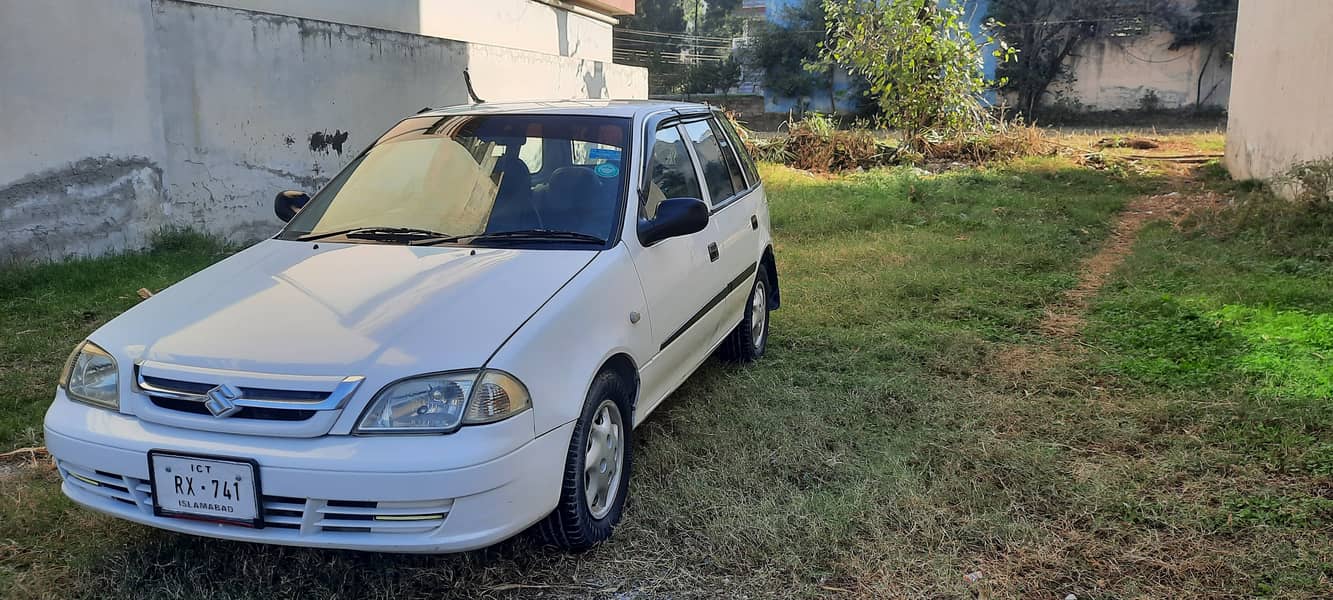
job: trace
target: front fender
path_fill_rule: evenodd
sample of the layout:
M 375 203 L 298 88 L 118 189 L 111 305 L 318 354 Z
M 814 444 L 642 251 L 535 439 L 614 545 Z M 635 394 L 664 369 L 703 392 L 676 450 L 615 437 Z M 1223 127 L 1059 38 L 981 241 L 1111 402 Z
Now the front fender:
M 647 317 L 646 301 L 630 256 L 623 244 L 601 253 L 560 290 L 511 336 L 489 361 L 486 367 L 504 370 L 519 378 L 530 391 L 538 436 L 578 417 L 591 382 L 603 364 L 614 355 L 626 353 L 636 365 L 643 365 L 652 355 L 651 330 Z M 631 312 L 642 316 L 637 323 L 631 322 Z

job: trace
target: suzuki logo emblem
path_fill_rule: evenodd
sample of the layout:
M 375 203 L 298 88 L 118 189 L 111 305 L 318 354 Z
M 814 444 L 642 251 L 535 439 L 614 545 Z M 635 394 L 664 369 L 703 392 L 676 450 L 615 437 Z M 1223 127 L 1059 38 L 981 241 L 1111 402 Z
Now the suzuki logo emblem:
M 237 405 L 236 401 L 241 399 L 242 395 L 238 388 L 224 384 L 213 388 L 206 393 L 204 401 L 204 406 L 214 417 L 221 418 L 229 417 L 243 408 Z

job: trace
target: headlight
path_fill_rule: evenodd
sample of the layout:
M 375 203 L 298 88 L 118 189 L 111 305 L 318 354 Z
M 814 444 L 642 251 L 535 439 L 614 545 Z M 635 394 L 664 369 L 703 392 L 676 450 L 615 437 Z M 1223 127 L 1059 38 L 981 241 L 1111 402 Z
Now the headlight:
M 83 342 L 71 355 L 61 376 L 60 383 L 71 400 L 115 410 L 119 408 L 118 387 L 118 369 L 115 359 L 107 352 L 91 342 Z
M 431 433 L 450 432 L 465 424 L 481 424 L 502 420 L 529 408 L 531 404 L 527 390 L 518 380 L 500 371 L 486 370 L 433 374 L 398 381 L 380 391 L 364 413 L 356 429 L 358 433 Z

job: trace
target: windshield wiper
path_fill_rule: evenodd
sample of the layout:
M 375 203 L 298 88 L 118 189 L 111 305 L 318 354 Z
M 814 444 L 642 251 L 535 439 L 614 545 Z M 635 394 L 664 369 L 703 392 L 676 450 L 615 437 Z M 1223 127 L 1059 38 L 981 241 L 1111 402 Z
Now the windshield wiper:
M 340 236 L 357 239 L 365 239 L 387 241 L 417 241 L 426 238 L 435 238 L 448 239 L 450 235 L 425 229 L 402 227 L 370 226 L 363 226 L 337 231 L 304 235 L 296 238 L 300 241 L 312 241 L 336 236 Z
M 426 245 L 464 241 L 508 240 L 572 242 L 605 244 L 606 240 L 597 236 L 579 232 L 544 229 L 524 229 L 518 230 L 493 232 L 447 237 L 437 239 L 423 240 L 415 244 Z

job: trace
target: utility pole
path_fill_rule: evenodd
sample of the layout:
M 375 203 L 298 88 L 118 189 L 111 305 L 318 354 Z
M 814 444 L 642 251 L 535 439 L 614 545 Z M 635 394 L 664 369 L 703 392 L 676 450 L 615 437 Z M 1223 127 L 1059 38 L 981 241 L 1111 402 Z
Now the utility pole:
M 701 0 L 695 0 L 694 13 L 694 35 L 692 44 L 693 46 L 693 52 L 692 63 L 698 64 L 699 58 L 699 47 L 698 49 L 699 40 L 698 36 L 701 34 L 699 18 L 700 14 L 700 4 Z

